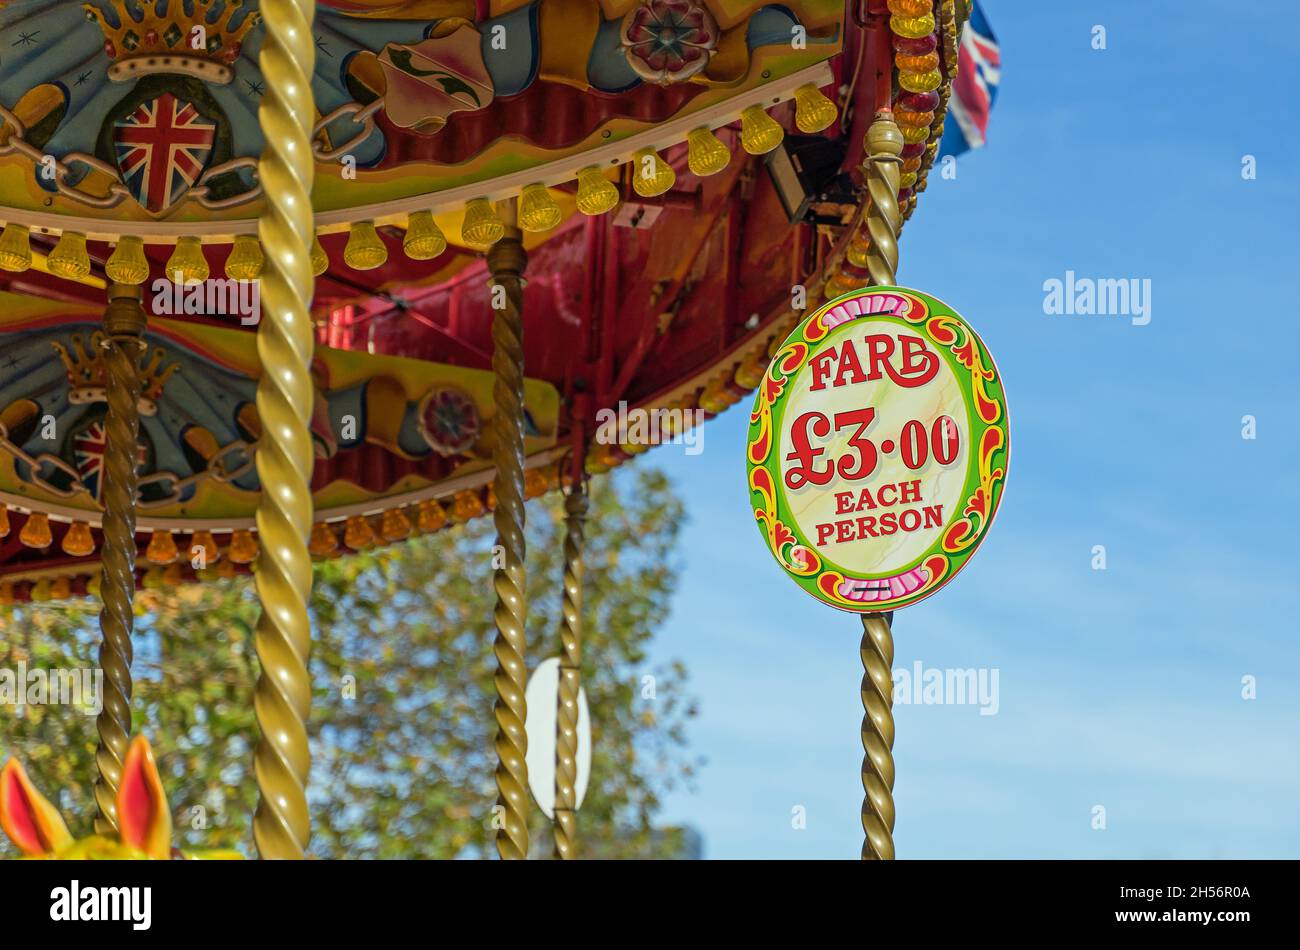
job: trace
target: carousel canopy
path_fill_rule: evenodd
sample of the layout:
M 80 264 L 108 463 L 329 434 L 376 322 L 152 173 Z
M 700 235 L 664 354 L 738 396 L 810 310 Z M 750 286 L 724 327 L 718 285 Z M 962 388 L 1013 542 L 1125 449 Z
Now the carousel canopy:
M 949 0 L 796 0 L 778 5 L 738 0 L 343 0 L 319 4 L 314 26 L 315 288 L 313 555 L 328 557 L 462 521 L 492 510 L 491 296 L 484 253 L 504 231 L 497 203 L 514 198 L 528 256 L 524 319 L 527 494 L 538 495 L 559 486 L 567 452 L 584 452 L 588 472 L 606 471 L 648 446 L 597 426 L 604 410 L 671 409 L 661 439 L 731 406 L 759 383 L 771 348 L 805 307 L 868 283 L 863 136 L 876 111 L 890 108 L 904 135 L 898 206 L 910 215 L 938 146 L 966 4 Z M 253 0 L 17 0 L 0 6 L 0 332 L 0 602 L 85 594 L 97 583 L 106 375 L 98 339 L 109 284 L 139 285 L 148 321 L 141 364 L 137 581 L 151 584 L 244 570 L 256 558 L 258 325 L 259 221 L 269 203 L 257 167 L 265 143 L 257 115 L 269 90 L 258 64 L 265 26 Z

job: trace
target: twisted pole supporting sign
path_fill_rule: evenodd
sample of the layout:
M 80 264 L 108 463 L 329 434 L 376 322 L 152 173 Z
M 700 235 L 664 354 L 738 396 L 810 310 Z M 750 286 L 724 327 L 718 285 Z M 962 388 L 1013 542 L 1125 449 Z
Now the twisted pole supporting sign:
M 497 662 L 494 713 L 498 728 L 494 743 L 498 761 L 495 776 L 498 789 L 497 848 L 501 859 L 524 859 L 528 856 L 529 836 L 527 813 L 528 780 L 525 694 L 527 682 L 525 621 L 526 615 L 524 467 L 524 425 L 523 276 L 527 261 L 517 220 L 517 203 L 512 199 L 499 205 L 505 226 L 504 235 L 486 252 L 494 314 L 492 326 L 495 416 L 494 423 L 495 491 L 496 505 L 493 514 L 501 558 L 494 570 L 496 636 L 493 647 Z
M 143 336 L 147 324 L 138 287 L 113 282 L 108 291 L 109 302 L 104 315 L 104 343 L 107 383 L 106 442 L 102 494 L 104 508 L 100 590 L 102 606 L 99 619 L 102 636 L 99 657 L 105 685 L 102 709 L 96 721 L 100 740 L 96 753 L 97 775 L 94 791 L 98 812 L 94 821 L 95 833 L 115 837 L 118 829 L 116 798 L 131 732 L 133 602 L 135 593 L 137 448 L 139 425 L 138 401 L 141 393 L 138 362 L 146 347 Z
M 861 775 L 864 794 L 861 816 L 864 838 L 861 856 L 864 860 L 893 860 L 895 856 L 893 837 L 895 806 L 892 795 L 895 773 L 892 751 L 895 729 L 892 711 L 892 664 L 894 652 L 891 614 L 862 615 L 863 634 L 860 650 L 864 673 L 861 685 L 861 697 L 864 708 L 861 735 L 864 752 Z
M 260 9 L 267 27 L 258 62 L 268 84 L 258 116 L 267 143 L 258 166 L 268 205 L 258 225 L 266 263 L 260 286 L 264 312 L 256 337 L 262 371 L 255 398 L 263 430 L 255 458 L 262 491 L 255 519 L 261 543 L 254 581 L 263 608 L 254 634 L 261 670 L 253 699 L 261 735 L 254 756 L 260 799 L 254 818 L 254 836 L 260 856 L 273 859 L 303 857 L 311 833 L 306 791 L 310 762 L 307 728 L 311 695 L 308 661 L 311 635 L 307 605 L 312 583 L 312 567 L 307 545 L 313 510 L 310 484 L 313 456 L 309 425 L 314 390 L 309 370 L 315 342 L 309 307 L 314 283 L 310 258 L 314 235 L 311 196 L 314 168 L 310 137 L 315 117 L 311 86 L 315 49 L 312 28 L 316 4 L 310 0 L 263 0 Z
M 861 732 L 864 755 L 861 773 L 864 797 L 861 813 L 864 839 L 861 855 L 862 859 L 891 860 L 895 857 L 893 837 L 895 807 L 892 795 L 895 775 L 892 749 L 896 730 L 892 712 L 892 666 L 894 649 L 891 613 L 863 615 L 860 653 L 864 671 L 860 692 L 864 709 Z M 889 110 L 878 111 L 866 134 L 868 207 L 867 228 L 871 240 L 866 260 L 873 285 L 894 285 L 899 255 L 896 237 L 902 224 L 897 202 L 903 137 Z
M 576 857 L 577 847 L 576 835 L 578 728 L 581 675 L 584 528 L 589 505 L 580 470 L 566 499 L 566 535 L 564 545 L 563 601 L 560 635 L 563 652 L 560 662 L 557 705 L 554 822 L 555 857 L 566 860 Z

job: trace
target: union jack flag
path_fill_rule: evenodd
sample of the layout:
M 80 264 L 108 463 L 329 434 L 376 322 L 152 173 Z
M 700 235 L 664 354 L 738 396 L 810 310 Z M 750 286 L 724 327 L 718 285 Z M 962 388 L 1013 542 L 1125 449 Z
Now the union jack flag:
M 215 123 L 207 119 L 189 102 L 178 99 L 170 93 L 164 93 L 157 98 L 141 104 L 129 115 L 115 122 L 114 139 L 118 164 L 125 182 L 139 203 L 155 215 L 176 203 L 201 175 L 211 154 L 216 128 Z
M 104 456 L 107 445 L 107 437 L 103 419 L 91 423 L 72 437 L 73 460 L 82 485 L 96 500 L 100 500 L 103 480 Z M 147 452 L 145 445 L 137 444 L 137 467 L 146 460 Z
M 958 71 L 955 79 L 939 155 L 956 155 L 984 145 L 990 115 L 1000 80 L 1000 48 L 977 1 L 964 28 L 958 56 Z

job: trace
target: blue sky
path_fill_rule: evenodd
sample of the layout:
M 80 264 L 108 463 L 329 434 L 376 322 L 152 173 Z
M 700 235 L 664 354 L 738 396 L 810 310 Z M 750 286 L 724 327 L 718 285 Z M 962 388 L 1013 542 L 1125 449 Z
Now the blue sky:
M 897 844 L 899 857 L 1300 857 L 1300 652 L 1296 572 L 1297 369 L 1295 278 L 1300 247 L 1300 140 L 1286 105 L 1296 66 L 1289 3 L 1263 0 L 1243 19 L 1210 2 L 1053 4 L 983 0 L 1005 64 L 987 147 L 961 157 L 955 181 L 934 176 L 902 238 L 899 280 L 950 302 L 978 329 L 999 363 L 1009 399 L 1012 455 L 1005 500 L 990 533 L 969 567 L 941 593 L 896 615 L 896 666 L 998 668 L 1001 710 L 983 717 L 975 706 L 897 706 Z M 682 536 L 683 578 L 654 654 L 686 660 L 702 710 L 691 731 L 694 749 L 709 759 L 694 793 L 672 794 L 663 817 L 699 828 L 709 858 L 856 858 L 860 845 L 859 622 L 814 601 L 780 573 L 753 524 L 743 478 L 747 401 L 708 424 L 701 456 L 668 445 L 645 457 L 671 474 L 691 516 Z M 1046 315 L 1043 284 L 1069 270 L 1081 277 L 1151 279 L 1151 322 L 1135 327 L 1127 317 Z M 1092 547 L 1106 546 L 1107 570 L 1092 570 Z M 1257 699 L 1240 696 L 1245 675 L 1257 677 Z M 1092 50 L 1092 28 L 1105 26 L 1107 49 Z M 1257 179 L 1242 180 L 1245 155 L 1257 159 Z M 1257 418 L 1257 439 L 1240 435 L 1246 414 Z M 791 828 L 793 807 L 806 808 L 807 829 Z M 1106 830 L 1091 827 L 1096 804 L 1106 807 Z

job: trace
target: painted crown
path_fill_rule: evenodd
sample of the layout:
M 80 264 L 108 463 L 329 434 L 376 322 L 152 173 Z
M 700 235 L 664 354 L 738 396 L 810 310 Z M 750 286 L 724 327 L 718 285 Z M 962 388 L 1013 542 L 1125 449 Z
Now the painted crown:
M 69 402 L 76 405 L 107 401 L 107 371 L 103 354 L 104 334 L 100 331 L 94 331 L 86 348 L 81 334 L 72 334 L 68 347 L 56 341 L 51 344 L 66 367 L 69 387 Z M 140 413 L 149 417 L 157 413 L 157 404 L 168 380 L 179 368 L 179 362 L 163 367 L 162 363 L 165 353 L 161 348 L 155 348 L 151 357 L 142 361 L 139 371 L 141 389 L 138 404 Z
M 159 73 L 184 74 L 217 84 L 227 84 L 234 79 L 233 64 L 241 54 L 244 37 L 262 20 L 259 12 L 249 8 L 243 0 L 137 0 L 96 0 L 82 5 L 88 20 L 98 23 L 105 36 L 104 51 L 114 61 L 107 71 L 112 81 L 124 82 L 139 76 Z

